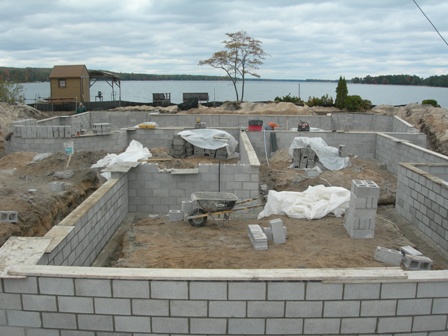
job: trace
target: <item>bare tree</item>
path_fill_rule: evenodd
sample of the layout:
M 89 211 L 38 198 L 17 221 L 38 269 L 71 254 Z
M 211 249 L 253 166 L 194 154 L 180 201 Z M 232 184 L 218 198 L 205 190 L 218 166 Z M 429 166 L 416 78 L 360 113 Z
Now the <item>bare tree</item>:
M 255 72 L 263 62 L 262 61 L 267 55 L 261 47 L 261 41 L 252 38 L 244 31 L 240 31 L 236 33 L 225 33 L 230 39 L 223 41 L 226 50 L 224 50 L 214 53 L 209 59 L 200 61 L 198 65 L 208 65 L 214 68 L 223 69 L 233 84 L 235 91 L 237 101 L 243 101 L 246 75 L 250 75 L 257 78 L 261 77 Z M 239 94 L 237 84 L 240 79 L 242 84 L 241 91 L 241 99 L 239 99 Z

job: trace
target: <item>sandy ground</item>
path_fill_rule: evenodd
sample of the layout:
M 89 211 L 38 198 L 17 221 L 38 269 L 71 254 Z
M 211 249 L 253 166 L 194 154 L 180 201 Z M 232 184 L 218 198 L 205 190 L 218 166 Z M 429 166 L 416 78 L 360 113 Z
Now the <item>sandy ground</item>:
M 247 218 L 231 217 L 229 222 L 219 221 L 215 222 L 209 218 L 206 225 L 202 227 L 193 227 L 186 221 L 173 222 L 164 217 L 138 219 L 127 227 L 122 240 L 122 244 L 116 254 L 117 259 L 109 261 L 109 266 L 118 267 L 153 268 L 195 268 L 210 269 L 243 268 L 332 268 L 367 267 L 384 267 L 388 265 L 373 260 L 376 246 L 398 249 L 402 246 L 412 246 L 433 260 L 433 269 L 447 269 L 448 263 L 445 254 L 419 234 L 390 207 L 380 207 L 376 220 L 375 238 L 371 239 L 351 239 L 343 227 L 344 217 L 338 218 L 330 215 L 318 220 L 292 219 L 285 216 L 271 216 L 260 220 Z M 269 227 L 269 220 L 281 218 L 286 227 L 288 236 L 285 244 L 275 244 L 270 240 L 268 250 L 255 250 L 247 234 L 247 224 L 258 224 L 263 227 Z
M 359 267 L 383 267 L 388 265 L 375 261 L 374 256 L 377 246 L 399 250 L 400 246 L 412 246 L 433 260 L 433 269 L 446 269 L 448 265 L 447 255 L 421 234 L 394 211 L 393 204 L 395 198 L 396 178 L 385 169 L 384 165 L 375 160 L 351 157 L 351 166 L 339 171 L 324 171 L 319 178 L 305 178 L 301 170 L 289 169 L 290 162 L 286 150 L 280 150 L 274 154 L 269 163 L 263 163 L 260 176 L 261 182 L 276 190 L 303 191 L 309 186 L 320 184 L 344 187 L 350 189 L 352 179 L 372 179 L 379 185 L 381 190 L 374 239 L 351 239 L 343 226 L 344 217 L 336 217 L 330 214 L 321 219 L 310 220 L 289 218 L 285 216 L 272 216 L 258 220 L 256 214 L 244 214 L 244 211 L 233 213 L 229 222 L 219 220 L 215 222 L 209 217 L 206 225 L 202 227 L 193 227 L 186 221 L 171 222 L 165 215 L 160 215 L 156 218 L 139 218 L 126 226 L 117 240 L 121 242 L 106 266 L 117 267 L 168 268 L 208 268 L 212 269 L 233 268 L 336 268 Z M 285 244 L 269 243 L 269 250 L 256 252 L 247 234 L 247 224 L 258 224 L 263 227 L 269 227 L 269 221 L 279 217 L 287 228 L 288 238 Z M 182 160 L 183 166 L 194 167 L 199 162 L 197 157 Z

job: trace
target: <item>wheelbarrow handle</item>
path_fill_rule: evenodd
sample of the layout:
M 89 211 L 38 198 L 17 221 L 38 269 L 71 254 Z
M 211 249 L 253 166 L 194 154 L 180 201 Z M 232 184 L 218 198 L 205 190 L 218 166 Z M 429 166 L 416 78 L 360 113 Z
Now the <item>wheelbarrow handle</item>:
M 235 204 L 239 204 L 237 205 L 247 203 L 258 200 L 257 198 L 251 198 L 253 199 L 248 199 L 236 202 Z

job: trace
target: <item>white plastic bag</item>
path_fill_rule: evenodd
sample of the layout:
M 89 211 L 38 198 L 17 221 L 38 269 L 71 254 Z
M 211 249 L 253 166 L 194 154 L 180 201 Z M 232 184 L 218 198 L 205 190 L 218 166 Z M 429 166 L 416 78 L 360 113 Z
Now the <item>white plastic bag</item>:
M 303 192 L 295 192 L 287 191 L 279 192 L 272 190 L 269 191 L 267 201 L 263 211 L 258 214 L 258 219 L 272 215 L 286 215 L 291 218 L 298 218 L 317 219 L 322 218 L 332 212 L 338 217 L 342 216 L 345 212 L 349 205 L 350 197 L 350 191 L 341 187 L 326 187 L 322 185 L 311 186 Z

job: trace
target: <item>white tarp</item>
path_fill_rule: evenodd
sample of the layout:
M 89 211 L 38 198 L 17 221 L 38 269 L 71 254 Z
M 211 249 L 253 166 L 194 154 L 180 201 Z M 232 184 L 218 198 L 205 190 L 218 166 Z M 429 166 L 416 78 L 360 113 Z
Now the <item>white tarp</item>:
M 328 146 L 322 138 L 318 137 L 314 138 L 306 137 L 295 137 L 292 142 L 289 149 L 289 154 L 291 158 L 292 156 L 294 148 L 305 148 L 308 146 L 315 151 L 317 155 L 319 160 L 323 165 L 326 168 L 330 170 L 339 170 L 345 168 L 349 165 L 349 157 L 339 157 L 339 149 L 337 148 Z
M 124 153 L 118 154 L 107 154 L 104 158 L 99 160 L 90 167 L 93 168 L 103 168 L 108 167 L 120 162 L 136 162 L 141 159 L 146 159 L 152 157 L 152 155 L 149 150 L 145 147 L 138 141 L 132 140 L 127 148 Z M 107 179 L 111 178 L 110 177 L 110 173 L 105 172 L 105 173 L 100 174 Z
M 215 150 L 219 148 L 226 147 L 228 153 L 228 157 L 231 158 L 237 157 L 238 155 L 235 151 L 238 143 L 232 135 L 224 131 L 215 129 L 196 129 L 192 130 L 188 130 L 177 133 L 186 141 L 197 147 L 205 149 Z
M 323 185 L 309 186 L 304 192 L 297 192 L 285 191 L 279 192 L 272 190 L 269 191 L 267 201 L 263 211 L 258 214 L 258 219 L 272 215 L 286 215 L 291 218 L 298 218 L 317 219 L 322 218 L 328 214 L 333 213 L 338 217 L 342 216 L 345 212 L 349 205 L 350 197 L 350 190 L 340 187 L 326 187 Z

